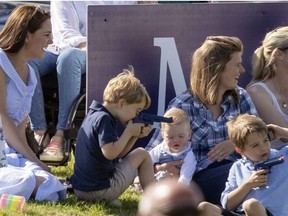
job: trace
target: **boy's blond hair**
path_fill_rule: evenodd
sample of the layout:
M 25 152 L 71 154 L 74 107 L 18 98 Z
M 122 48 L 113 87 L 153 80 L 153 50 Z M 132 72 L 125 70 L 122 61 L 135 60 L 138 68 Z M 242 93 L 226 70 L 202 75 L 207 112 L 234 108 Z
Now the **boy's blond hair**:
M 130 104 L 141 103 L 144 99 L 145 103 L 144 109 L 146 109 L 150 106 L 151 102 L 151 99 L 146 89 L 142 83 L 135 77 L 134 72 L 134 68 L 130 65 L 129 68 L 124 70 L 119 74 L 115 77 L 110 80 L 107 85 L 103 93 L 103 101 L 109 103 L 116 103 L 121 99 L 125 99 L 128 104 Z
M 189 118 L 187 114 L 184 110 L 177 108 L 170 108 L 164 115 L 164 117 L 168 117 L 167 118 L 171 117 L 173 118 L 173 122 L 171 123 L 167 123 L 163 122 L 161 124 L 162 132 L 164 131 L 165 127 L 169 124 L 169 125 L 180 124 L 187 124 L 187 127 L 190 131 L 191 129 L 190 122 Z
M 232 119 L 227 122 L 228 134 L 229 138 L 231 139 L 235 146 L 241 149 L 244 149 L 247 140 L 247 136 L 254 133 L 263 134 L 267 134 L 268 133 L 268 129 L 266 125 L 263 120 L 258 117 L 254 115 L 246 114 L 242 114 Z

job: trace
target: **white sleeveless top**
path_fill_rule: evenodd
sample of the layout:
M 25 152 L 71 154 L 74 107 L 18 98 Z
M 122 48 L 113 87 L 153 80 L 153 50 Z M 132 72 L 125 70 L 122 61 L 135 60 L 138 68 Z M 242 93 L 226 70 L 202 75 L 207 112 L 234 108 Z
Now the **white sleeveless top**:
M 263 87 L 270 96 L 272 98 L 274 106 L 283 117 L 286 123 L 288 124 L 288 115 L 283 112 L 277 100 L 277 99 L 273 93 L 268 87 L 265 83 L 262 82 L 258 82 L 251 85 L 252 86 L 259 86 Z
M 283 112 L 277 100 L 277 99 L 273 93 L 268 87 L 265 83 L 261 82 L 258 82 L 251 85 L 252 86 L 259 86 L 263 87 L 270 96 L 272 99 L 274 106 L 282 116 L 287 124 L 288 124 L 288 115 Z M 276 149 L 280 149 L 284 146 L 288 144 L 280 140 L 275 140 L 271 142 L 272 148 Z

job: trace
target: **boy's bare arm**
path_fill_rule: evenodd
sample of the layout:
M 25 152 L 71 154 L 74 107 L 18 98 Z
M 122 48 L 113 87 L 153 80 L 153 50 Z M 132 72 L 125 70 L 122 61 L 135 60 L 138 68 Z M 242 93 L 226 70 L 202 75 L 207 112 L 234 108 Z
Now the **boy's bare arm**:
M 131 149 L 135 143 L 137 141 L 138 137 L 131 137 L 131 138 L 128 142 L 124 149 L 123 150 L 119 155 L 118 157 L 122 157 L 126 155 Z
M 120 153 L 122 153 L 124 149 L 128 143 L 131 137 L 132 136 L 125 131 L 124 131 L 117 141 L 113 143 L 109 143 L 102 146 L 101 149 L 104 156 L 109 160 L 113 160 L 118 157 L 119 157 Z
M 133 124 L 131 120 L 126 127 L 122 134 L 116 142 L 103 145 L 101 148 L 103 154 L 108 160 L 112 160 L 118 157 L 125 155 L 124 153 L 129 151 L 132 147 L 139 136 L 140 136 L 142 128 L 146 125 L 142 123 Z
M 236 189 L 232 191 L 228 194 L 228 197 L 226 209 L 230 211 L 231 211 L 235 210 L 250 192 L 252 189 L 253 188 L 259 187 L 263 186 L 267 184 L 267 179 L 266 170 L 260 170 L 252 173 L 252 175 L 241 185 Z
M 126 146 L 123 150 L 119 155 L 119 157 L 122 157 L 126 155 L 131 149 L 137 140 L 139 138 L 146 137 L 150 133 L 153 128 L 152 129 L 152 125 L 147 125 L 149 126 L 145 126 L 141 128 L 141 131 L 139 136 L 137 137 L 131 137 L 131 138 L 128 142 Z

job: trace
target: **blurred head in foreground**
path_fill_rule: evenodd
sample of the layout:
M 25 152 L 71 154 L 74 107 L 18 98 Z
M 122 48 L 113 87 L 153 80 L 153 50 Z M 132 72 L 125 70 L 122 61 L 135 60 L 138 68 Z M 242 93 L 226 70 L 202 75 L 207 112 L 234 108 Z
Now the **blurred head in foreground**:
M 137 216 L 199 216 L 203 214 L 197 209 L 198 204 L 203 201 L 203 197 L 202 193 L 199 188 L 196 184 L 192 182 L 190 186 L 177 183 L 175 180 L 169 179 L 161 181 L 157 184 L 150 185 L 144 192 L 139 203 L 138 208 Z

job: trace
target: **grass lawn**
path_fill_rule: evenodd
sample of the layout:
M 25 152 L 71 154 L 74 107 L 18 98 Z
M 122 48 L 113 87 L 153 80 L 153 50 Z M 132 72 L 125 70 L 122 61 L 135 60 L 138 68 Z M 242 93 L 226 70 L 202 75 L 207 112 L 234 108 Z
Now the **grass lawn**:
M 119 197 L 119 200 L 123 203 L 122 207 L 118 207 L 112 206 L 107 203 L 103 202 L 94 203 L 77 200 L 73 192 L 68 192 L 66 201 L 60 201 L 55 203 L 47 202 L 35 202 L 34 200 L 30 200 L 26 205 L 25 211 L 22 214 L 15 212 L 7 210 L 0 210 L 0 215 L 15 216 L 19 215 L 44 216 L 88 216 L 92 215 L 97 216 L 135 216 L 139 199 L 139 195 L 134 193 L 129 188 L 124 194 Z M 73 170 L 73 164 L 74 160 L 72 159 L 67 166 L 52 167 L 52 173 L 61 179 L 65 179 L 66 177 L 71 175 Z

